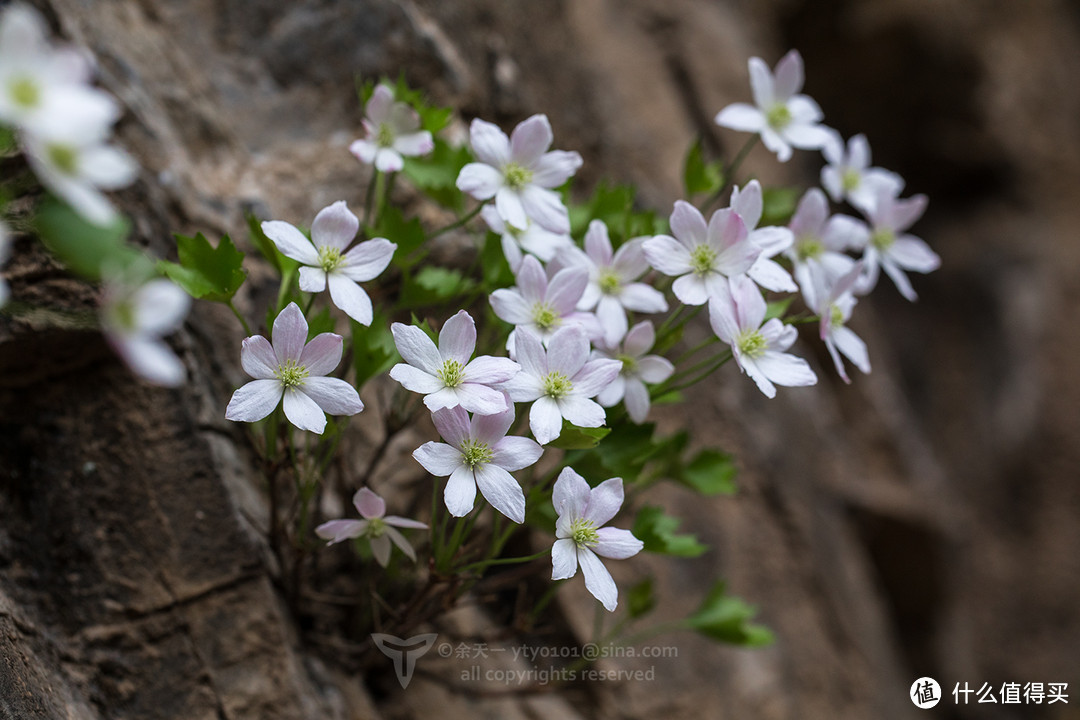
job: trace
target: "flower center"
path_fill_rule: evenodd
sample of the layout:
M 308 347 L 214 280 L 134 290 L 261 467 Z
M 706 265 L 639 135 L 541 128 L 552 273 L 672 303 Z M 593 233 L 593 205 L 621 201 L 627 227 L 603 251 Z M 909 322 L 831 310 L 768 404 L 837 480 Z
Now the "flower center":
M 533 306 L 532 318 L 535 325 L 542 331 L 546 332 L 559 325 L 562 317 L 549 305 L 545 303 L 538 303 Z
M 700 244 L 693 249 L 690 254 L 690 264 L 693 272 L 699 276 L 703 276 L 712 271 L 717 254 L 713 248 L 706 244 Z
M 842 186 L 844 191 L 850 193 L 859 187 L 861 180 L 861 176 L 859 172 L 851 167 L 844 170 L 842 177 Z
M 637 370 L 638 366 L 637 358 L 626 354 L 617 354 L 615 358 L 622 363 L 621 374 L 628 375 L 634 374 Z
M 463 441 L 460 447 L 463 457 L 463 463 L 471 469 L 489 462 L 494 458 L 494 451 L 485 443 L 470 438 Z
M 306 367 L 298 364 L 295 360 L 290 359 L 279 366 L 275 373 L 275 375 L 286 389 L 298 387 L 302 385 L 304 381 L 310 374 Z
M 596 546 L 599 541 L 599 536 L 594 523 L 584 519 L 579 518 L 571 522 L 570 531 L 570 535 L 578 548 L 586 548 Z
M 67 175 L 75 175 L 78 168 L 78 155 L 77 151 L 74 147 L 63 144 L 49 144 L 47 148 L 47 153 L 49 161 L 60 173 Z
M 558 399 L 567 395 L 572 391 L 573 385 L 569 378 L 563 373 L 558 371 L 548 373 L 543 379 L 542 382 L 545 394 L 555 399 Z
M 791 123 L 792 117 L 790 110 L 785 103 L 777 103 L 770 108 L 766 114 L 767 123 L 775 130 L 781 130 Z
M 762 335 L 759 330 L 747 330 L 739 334 L 736 338 L 736 345 L 741 354 L 751 358 L 756 358 L 762 356 L 766 350 L 768 345 L 765 339 Z
M 831 326 L 834 328 L 842 327 L 844 323 L 844 316 L 842 310 L 836 303 L 831 304 L 829 309 Z
M 884 229 L 875 230 L 870 239 L 871 244 L 880 251 L 884 252 L 890 249 L 895 242 L 896 236 L 894 231 L 888 228 Z
M 523 166 L 516 162 L 511 161 L 503 167 L 503 173 L 506 185 L 514 190 L 520 191 L 532 181 L 533 175 L 533 171 Z
M 26 77 L 16 78 L 16 79 L 9 84 L 9 89 L 10 95 L 16 104 L 25 108 L 31 108 L 35 107 L 39 104 L 41 95 L 39 87 L 31 78 Z
M 388 148 L 392 146 L 395 139 L 393 130 L 385 123 L 380 123 L 376 132 L 375 143 L 381 148 Z
M 377 538 L 383 535 L 386 530 L 386 524 L 382 518 L 377 517 L 375 518 L 369 518 L 365 533 L 369 538 Z
M 459 362 L 452 359 L 444 361 L 442 366 L 436 373 L 439 379 L 441 379 L 448 388 L 457 388 L 464 380 L 464 366 Z
M 805 261 L 809 259 L 818 259 L 824 254 L 825 248 L 824 244 L 819 237 L 811 235 L 798 237 L 795 250 L 800 261 Z
M 340 266 L 343 260 L 341 252 L 338 248 L 331 246 L 323 246 L 319 248 L 318 255 L 319 266 L 327 273 L 331 273 Z
M 604 268 L 599 271 L 597 279 L 598 286 L 601 292 L 606 295 L 613 295 L 619 292 L 622 284 L 620 278 L 616 272 L 608 268 Z

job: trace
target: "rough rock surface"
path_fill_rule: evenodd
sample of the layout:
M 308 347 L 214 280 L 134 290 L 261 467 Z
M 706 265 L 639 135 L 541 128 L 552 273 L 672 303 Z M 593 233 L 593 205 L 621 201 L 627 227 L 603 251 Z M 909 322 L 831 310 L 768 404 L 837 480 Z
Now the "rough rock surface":
M 244 210 L 304 224 L 330 200 L 360 203 L 366 176 L 344 149 L 360 125 L 352 78 L 400 72 L 440 101 L 506 125 L 540 110 L 551 116 L 559 146 L 585 154 L 584 185 L 606 176 L 638 183 L 644 201 L 662 210 L 678 197 L 681 156 L 695 132 L 729 154 L 741 138 L 709 123 L 716 109 L 747 96 L 745 57 L 758 53 L 771 62 L 792 45 L 807 58 L 807 88 L 842 134 L 868 133 L 877 163 L 897 170 L 932 203 L 918 230 L 944 258 L 942 271 L 916 281 L 921 301 L 910 306 L 884 285 L 854 323 L 873 349 L 874 374 L 843 387 L 817 354 L 822 384 L 766 401 L 731 367 L 693 404 L 700 441 L 736 451 L 742 468 L 738 497 L 707 502 L 670 490 L 663 497 L 714 550 L 697 562 L 640 558 L 618 568 L 623 578 L 654 572 L 661 587 L 663 619 L 688 611 L 716 574 L 756 606 L 780 639 L 766 651 L 730 650 L 690 636 L 673 636 L 679 658 L 611 661 L 618 667 L 655 667 L 654 682 L 575 686 L 553 693 L 486 696 L 442 681 L 437 661 L 403 693 L 388 672 L 357 677 L 313 645 L 284 603 L 266 540 L 266 508 L 242 433 L 219 415 L 241 373 L 235 353 L 240 335 L 222 308 L 199 305 L 174 344 L 194 373 L 184 390 L 164 391 L 135 384 L 78 314 L 94 306 L 91 290 L 68 279 L 25 237 L 6 271 L 16 297 L 44 308 L 33 317 L 0 318 L 0 718 L 270 718 L 445 717 L 910 718 L 918 712 L 906 698 L 911 681 L 928 674 L 943 683 L 1066 682 L 1079 689 L 1080 453 L 1078 338 L 1069 312 L 1080 299 L 1080 123 L 1080 14 L 1065 0 L 1002 4 L 988 0 L 769 0 L 592 0 L 521 2 L 182 0 L 52 0 L 43 6 L 60 32 L 98 55 L 103 82 L 128 108 L 119 137 L 143 162 L 143 179 L 119 200 L 136 221 L 136 239 L 161 255 L 169 253 L 171 231 L 243 232 Z M 1067 718 L 1071 705 L 956 708 L 947 695 L 941 716 Z M 812 181 L 818 166 L 810 156 L 781 167 L 758 149 L 746 167 L 769 182 Z M 593 614 L 580 585 L 560 592 L 561 610 L 580 640 L 588 639 Z M 513 640 L 478 608 L 465 609 L 458 633 Z M 356 427 L 361 462 L 382 432 L 373 413 Z M 389 474 L 408 448 L 395 443 L 380 466 Z M 660 419 L 673 428 L 683 413 L 669 412 Z

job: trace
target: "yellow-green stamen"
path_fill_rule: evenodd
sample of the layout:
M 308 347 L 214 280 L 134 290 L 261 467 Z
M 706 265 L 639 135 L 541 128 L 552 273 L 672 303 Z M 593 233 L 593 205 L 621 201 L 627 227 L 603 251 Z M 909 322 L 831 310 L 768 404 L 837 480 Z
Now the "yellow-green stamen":
M 520 191 L 532 181 L 533 177 L 533 171 L 523 166 L 516 162 L 511 161 L 503 167 L 503 174 L 506 185 L 511 189 Z
M 318 261 L 319 265 L 324 271 L 328 273 L 332 272 L 340 266 L 343 260 L 341 252 L 338 248 L 331 246 L 321 246 L 318 251 Z
M 74 147 L 63 144 L 50 144 L 47 148 L 47 152 L 50 163 L 60 172 L 66 175 L 75 175 L 78 169 L 78 152 Z
M 35 107 L 40 103 L 41 95 L 38 85 L 30 78 L 24 77 L 20 77 L 12 81 L 9 85 L 9 92 L 11 97 L 17 105 L 27 108 L 31 108 Z
M 778 103 L 769 109 L 766 115 L 767 122 L 769 126 L 776 130 L 781 130 L 792 122 L 792 116 L 790 111 L 786 104 Z
M 446 387 L 455 388 L 459 386 L 464 380 L 464 366 L 456 360 L 451 359 L 444 361 L 442 367 L 438 370 L 436 374 L 439 379 L 443 381 Z
M 818 259 L 824 254 L 825 248 L 824 244 L 820 238 L 812 235 L 806 235 L 798 237 L 794 248 L 800 261 L 805 261 L 809 259 Z
M 561 321 L 561 317 L 554 308 L 545 303 L 538 303 L 533 306 L 532 318 L 535 325 L 542 331 L 546 332 L 559 325 Z
M 279 366 L 274 374 L 281 382 L 286 389 L 301 386 L 310 373 L 305 366 L 298 364 L 295 360 L 289 359 Z
M 713 265 L 715 261 L 717 254 L 713 248 L 706 244 L 700 244 L 693 249 L 690 253 L 690 264 L 693 272 L 699 276 L 704 276 L 713 270 Z
M 471 469 L 483 464 L 490 462 L 494 456 L 493 450 L 485 443 L 472 439 L 466 439 L 460 446 L 463 458 L 463 463 Z
M 555 371 L 548 374 L 543 378 L 542 382 L 545 394 L 550 397 L 557 399 L 565 396 L 572 391 L 573 385 L 569 378 L 562 372 Z
M 598 285 L 601 292 L 606 295 L 610 295 L 617 294 L 621 289 L 622 283 L 617 273 L 607 267 L 599 270 L 597 281 Z
M 768 345 L 762 334 L 757 330 L 749 330 L 741 333 L 735 338 L 735 343 L 740 353 L 750 358 L 756 358 L 762 356 L 767 349 Z
M 570 531 L 570 536 L 578 548 L 588 548 L 596 546 L 599 542 L 599 536 L 594 522 L 579 518 L 571 522 Z
M 877 230 L 871 235 L 870 242 L 874 247 L 883 252 L 891 248 L 896 239 L 896 235 L 894 231 L 890 229 L 885 228 Z

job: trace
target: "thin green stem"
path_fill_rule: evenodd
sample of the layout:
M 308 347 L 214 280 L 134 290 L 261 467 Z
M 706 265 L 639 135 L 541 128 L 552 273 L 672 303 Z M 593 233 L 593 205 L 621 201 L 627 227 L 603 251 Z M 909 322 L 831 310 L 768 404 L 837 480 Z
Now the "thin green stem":
M 486 203 L 480 204 L 473 210 L 464 216 L 453 222 L 436 230 L 427 236 L 427 240 L 431 240 L 466 224 L 478 215 Z
M 733 185 L 736 174 L 739 168 L 749 153 L 759 140 L 759 136 L 755 133 L 746 142 L 739 151 L 733 161 L 725 168 L 723 184 L 701 204 L 699 209 L 704 213 L 718 200 L 729 187 Z
M 459 572 L 466 573 L 484 569 L 490 566 L 523 563 L 534 561 L 551 553 L 551 547 L 529 556 L 506 558 L 495 558 L 477 562 L 464 566 Z
M 373 215 L 377 181 L 382 175 L 381 171 L 375 170 L 375 175 L 369 182 L 365 197 L 364 210 L 364 215 L 365 225 L 369 227 L 374 227 L 374 222 Z
M 226 304 L 240 322 L 247 336 L 250 337 L 254 335 L 247 321 L 237 309 L 230 298 Z

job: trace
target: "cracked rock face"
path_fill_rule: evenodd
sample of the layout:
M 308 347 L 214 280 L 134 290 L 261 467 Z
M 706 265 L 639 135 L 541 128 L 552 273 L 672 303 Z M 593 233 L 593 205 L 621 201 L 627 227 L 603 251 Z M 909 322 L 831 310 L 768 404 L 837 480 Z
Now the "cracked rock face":
M 717 575 L 755 606 L 781 640 L 766 651 L 732 651 L 693 637 L 675 636 L 678 658 L 620 661 L 610 667 L 655 669 L 656 681 L 574 687 L 548 695 L 483 697 L 438 680 L 445 663 L 401 692 L 389 666 L 358 677 L 313 648 L 309 627 L 287 611 L 266 539 L 266 503 L 241 432 L 220 417 L 231 392 L 241 381 L 238 332 L 223 308 L 200 303 L 173 345 L 193 372 L 191 384 L 173 392 L 138 385 L 94 333 L 69 318 L 94 307 L 95 290 L 66 277 L 29 238 L 19 238 L 7 274 L 14 296 L 37 309 L 16 319 L 0 315 L 0 716 L 24 718 L 194 718 L 515 717 L 915 718 L 907 692 L 916 677 L 1080 682 L 1074 661 L 1080 633 L 1075 600 L 1080 581 L 1080 431 L 1076 418 L 1078 341 L 1067 312 L 1080 297 L 1079 219 L 1080 19 L 1064 0 L 1028 5 L 964 0 L 717 3 L 700 0 L 583 0 L 535 3 L 364 0 L 352 3 L 41 1 L 60 33 L 97 54 L 103 83 L 127 108 L 118 136 L 145 167 L 141 181 L 117 200 L 135 222 L 134 241 L 166 256 L 172 231 L 242 234 L 245 210 L 302 224 L 334 199 L 360 203 L 367 178 L 345 148 L 360 130 L 353 77 L 399 74 L 440 101 L 508 127 L 536 111 L 549 113 L 559 146 L 583 153 L 582 188 L 604 176 L 640 185 L 642 201 L 664 212 L 679 195 L 682 155 L 696 132 L 710 150 L 732 154 L 743 138 L 713 128 L 710 117 L 724 104 L 748 99 L 745 58 L 758 53 L 772 62 L 793 45 L 806 57 L 808 91 L 843 134 L 868 133 L 877 163 L 897 170 L 932 203 L 918 230 L 943 256 L 943 270 L 918 282 L 920 302 L 910 306 L 884 285 L 859 312 L 856 329 L 869 343 L 875 372 L 848 389 L 833 380 L 826 356 L 803 344 L 823 382 L 767 402 L 730 366 L 685 408 L 660 412 L 662 427 L 678 428 L 691 412 L 701 441 L 735 452 L 742 467 L 739 496 L 706 501 L 670 489 L 655 492 L 713 550 L 696 563 L 641 556 L 614 570 L 620 583 L 654 573 L 662 598 L 659 620 L 685 615 Z M 559 593 L 560 642 L 588 641 L 593 607 L 583 587 L 570 583 Z M 758 148 L 745 166 L 765 183 L 810 183 L 820 165 L 808 156 L 781 167 Z M 506 636 L 494 614 L 474 605 L 433 629 L 449 633 Z M 419 426 L 383 457 L 379 469 L 402 486 L 420 473 L 405 456 L 427 431 Z M 381 433 L 376 412 L 366 412 L 356 423 L 355 463 L 365 464 Z M 254 263 L 240 306 L 260 307 L 267 272 Z M 435 211 L 405 193 L 400 199 L 426 217 Z

